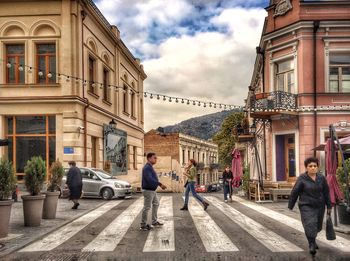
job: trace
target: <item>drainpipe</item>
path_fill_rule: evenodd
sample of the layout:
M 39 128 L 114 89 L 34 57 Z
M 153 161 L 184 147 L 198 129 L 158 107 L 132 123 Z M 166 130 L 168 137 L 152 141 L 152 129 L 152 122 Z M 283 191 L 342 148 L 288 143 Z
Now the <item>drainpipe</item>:
M 318 21 L 314 21 L 313 34 L 313 93 L 314 113 L 314 147 L 318 146 L 317 145 L 317 110 L 316 112 L 317 106 L 317 85 L 316 80 L 317 74 L 316 70 L 317 64 L 316 65 L 317 59 L 317 52 L 316 48 L 317 46 L 317 42 L 316 35 L 320 25 L 320 22 Z M 316 155 L 316 150 L 314 150 L 313 155 L 314 153 L 314 158 Z
M 256 48 L 256 52 L 262 56 L 262 92 L 265 93 L 265 53 L 263 49 L 259 46 L 257 47 Z M 264 143 L 263 141 L 264 157 L 264 167 L 265 179 L 267 179 L 267 161 L 266 136 L 266 125 L 264 120 L 263 125 L 263 135 Z
M 82 62 L 82 82 L 83 80 L 82 89 L 82 95 L 85 102 L 84 110 L 83 114 L 84 130 L 84 166 L 87 166 L 87 110 L 90 105 L 89 101 L 87 97 L 85 97 L 85 65 L 84 60 L 85 62 L 84 55 L 84 21 L 86 17 L 87 13 L 83 10 L 81 10 L 82 25 L 81 26 L 81 41 L 82 39 L 81 46 L 81 52 L 82 58 L 81 56 Z

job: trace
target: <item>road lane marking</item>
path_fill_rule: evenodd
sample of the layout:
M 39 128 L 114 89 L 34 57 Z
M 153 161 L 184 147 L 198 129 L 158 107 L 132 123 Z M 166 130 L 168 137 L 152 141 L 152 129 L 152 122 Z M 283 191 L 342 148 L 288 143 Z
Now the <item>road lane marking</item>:
M 298 220 L 277 212 L 252 202 L 243 199 L 233 195 L 233 199 L 241 204 L 250 208 L 264 215 L 281 223 L 299 231 L 304 233 L 304 229 L 301 222 Z M 326 239 L 326 235 L 324 229 L 318 233 L 317 240 L 331 247 L 335 248 L 344 252 L 350 252 L 350 241 L 338 235 L 336 236 L 336 240 L 330 241 Z
M 92 222 L 113 208 L 121 203 L 123 201 L 111 201 L 94 210 L 78 218 L 72 222 L 67 224 L 40 240 L 26 247 L 18 252 L 29 252 L 44 251 L 48 251 L 52 250 L 66 241 L 72 237 Z
M 162 196 L 160 201 L 160 205 L 158 211 L 158 216 L 161 221 L 165 221 L 163 226 L 152 229 L 149 233 L 142 252 L 156 252 L 171 251 L 175 251 L 175 237 L 174 228 L 173 207 L 173 203 L 172 196 Z
M 263 226 L 259 223 L 241 213 L 235 209 L 231 206 L 221 201 L 214 197 L 210 196 L 205 198 L 210 202 L 235 223 L 251 235 L 272 252 L 298 252 L 303 250 L 272 231 Z
M 213 220 L 209 215 L 197 201 L 193 199 L 190 202 L 189 207 L 189 211 L 191 215 L 197 230 L 207 252 L 220 252 L 229 251 L 234 252 L 239 250 L 231 241 L 228 237 Z
M 125 235 L 131 225 L 134 221 L 137 216 L 143 208 L 143 196 L 137 200 L 117 217 L 92 241 L 88 245 L 82 249 L 83 252 L 92 251 L 90 252 L 113 251 L 115 249 Z

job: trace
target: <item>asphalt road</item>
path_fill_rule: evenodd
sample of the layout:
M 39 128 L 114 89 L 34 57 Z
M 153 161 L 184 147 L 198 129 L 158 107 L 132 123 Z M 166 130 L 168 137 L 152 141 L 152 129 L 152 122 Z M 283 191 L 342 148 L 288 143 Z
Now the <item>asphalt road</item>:
M 237 198 L 231 203 L 223 203 L 221 194 L 205 194 L 210 202 L 209 209 L 205 213 L 201 206 L 191 197 L 190 211 L 179 211 L 184 202 L 180 194 L 160 194 L 162 206 L 159 210 L 159 219 L 165 222 L 164 228 L 154 228 L 151 232 L 139 230 L 141 216 L 142 198 L 136 197 L 132 199 L 120 201 L 113 200 L 86 214 L 80 218 L 28 245 L 24 248 L 4 258 L 4 260 L 150 260 L 260 260 L 350 260 L 350 239 L 348 235 L 338 234 L 337 241 L 325 241 L 321 234 L 318 243 L 320 248 L 315 258 L 311 258 L 297 213 L 290 213 L 280 210 L 272 205 L 259 205 L 255 203 Z M 284 202 L 277 205 L 282 208 L 288 203 Z

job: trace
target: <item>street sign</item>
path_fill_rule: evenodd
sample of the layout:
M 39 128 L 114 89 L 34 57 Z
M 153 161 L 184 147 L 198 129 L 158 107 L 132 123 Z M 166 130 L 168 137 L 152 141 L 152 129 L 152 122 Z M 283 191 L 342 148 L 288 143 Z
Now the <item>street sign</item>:
M 64 147 L 64 154 L 74 154 L 74 148 L 72 147 Z

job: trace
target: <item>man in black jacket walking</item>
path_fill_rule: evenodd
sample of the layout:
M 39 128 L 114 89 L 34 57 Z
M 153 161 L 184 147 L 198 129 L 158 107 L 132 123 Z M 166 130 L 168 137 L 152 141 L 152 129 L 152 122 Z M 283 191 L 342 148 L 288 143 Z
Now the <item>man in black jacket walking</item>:
M 159 200 L 156 191 L 159 185 L 163 190 L 166 189 L 166 186 L 160 183 L 157 175 L 153 167 L 153 165 L 157 163 L 157 158 L 155 153 L 147 153 L 147 162 L 144 167 L 142 171 L 142 191 L 144 198 L 144 207 L 142 211 L 142 218 L 140 230 L 149 230 L 153 227 L 147 224 L 148 216 L 148 211 L 152 208 L 152 226 L 160 226 L 164 225 L 157 220 L 157 215 L 159 204 Z
M 67 174 L 66 186 L 67 185 L 68 186 L 70 193 L 70 198 L 74 203 L 72 209 L 77 209 L 80 204 L 79 204 L 78 200 L 80 199 L 82 192 L 82 176 L 79 168 L 76 167 L 76 163 L 75 161 L 71 161 L 67 164 L 69 164 L 70 168 Z
M 229 194 L 231 201 L 232 199 L 232 185 L 233 175 L 232 171 L 231 171 L 229 166 L 226 166 L 226 168 L 224 172 L 223 173 L 223 177 L 224 195 L 224 201 L 227 202 L 227 194 Z

